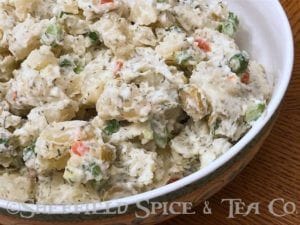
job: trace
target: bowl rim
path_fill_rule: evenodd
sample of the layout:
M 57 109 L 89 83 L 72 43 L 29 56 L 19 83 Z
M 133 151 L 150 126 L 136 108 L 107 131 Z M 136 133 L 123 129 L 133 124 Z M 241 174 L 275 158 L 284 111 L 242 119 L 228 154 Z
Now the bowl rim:
M 247 133 L 229 150 L 218 158 L 208 166 L 181 179 L 177 181 L 167 185 L 145 192 L 135 195 L 118 199 L 103 202 L 75 204 L 36 204 L 22 203 L 0 199 L 0 208 L 8 210 L 8 212 L 31 212 L 41 214 L 59 214 L 82 213 L 86 212 L 90 209 L 97 210 L 97 211 L 110 209 L 126 205 L 130 205 L 156 198 L 177 190 L 184 187 L 209 175 L 226 163 L 243 150 L 246 145 L 250 143 L 253 138 L 264 128 L 272 117 L 276 112 L 287 91 L 291 79 L 294 62 L 294 43 L 292 30 L 287 16 L 279 0 L 271 2 L 274 4 L 274 9 L 277 10 L 281 17 L 282 21 L 281 25 L 285 31 L 284 33 L 288 41 L 286 44 L 286 50 L 288 57 L 285 62 L 283 72 L 284 78 L 278 91 L 274 93 L 270 102 L 267 108 L 267 113 L 259 119 Z

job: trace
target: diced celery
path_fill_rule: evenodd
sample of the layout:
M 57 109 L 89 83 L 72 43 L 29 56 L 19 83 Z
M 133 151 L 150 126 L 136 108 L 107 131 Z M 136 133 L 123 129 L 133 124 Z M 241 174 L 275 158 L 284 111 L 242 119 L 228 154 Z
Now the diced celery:
M 188 61 L 193 59 L 193 57 L 186 51 L 178 51 L 180 52 L 176 52 L 175 55 L 176 63 L 180 65 L 184 65 L 184 66 L 188 64 Z
M 239 19 L 238 18 L 234 13 L 230 12 L 228 17 L 227 20 L 222 23 L 218 26 L 218 31 L 227 35 L 231 37 L 233 37 L 236 32 L 238 28 L 239 23 Z
M 63 31 L 61 27 L 57 24 L 52 24 L 48 26 L 45 31 L 41 38 L 42 43 L 46 45 L 50 45 L 53 46 L 59 44 L 63 39 Z
M 250 106 L 247 110 L 245 116 L 245 120 L 248 124 L 249 123 L 253 121 L 256 121 L 262 114 L 264 111 L 266 106 L 264 105 L 266 104 L 261 103 L 259 104 Z
M 161 148 L 165 148 L 167 145 L 169 140 L 168 133 L 166 126 L 162 124 L 155 120 L 152 120 L 151 123 L 151 127 L 153 131 L 153 137 L 155 142 L 157 146 Z

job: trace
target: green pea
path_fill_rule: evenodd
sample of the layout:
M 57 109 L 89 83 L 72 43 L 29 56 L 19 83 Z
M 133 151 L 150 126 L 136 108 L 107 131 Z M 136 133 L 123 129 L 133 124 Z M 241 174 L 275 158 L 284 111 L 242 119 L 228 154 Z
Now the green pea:
M 99 37 L 97 32 L 90 32 L 89 31 L 88 36 L 91 40 L 93 43 L 94 41 L 94 43 L 99 41 Z
M 236 54 L 230 58 L 229 62 L 229 66 L 231 69 L 231 71 L 237 74 L 240 74 L 246 71 L 248 67 L 249 63 L 249 58 L 247 53 L 246 52 L 242 52 L 237 54 Z

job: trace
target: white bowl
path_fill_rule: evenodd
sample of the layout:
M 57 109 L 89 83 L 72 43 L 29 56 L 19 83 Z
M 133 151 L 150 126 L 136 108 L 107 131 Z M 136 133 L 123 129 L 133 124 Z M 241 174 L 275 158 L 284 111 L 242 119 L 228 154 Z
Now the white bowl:
M 29 224 L 41 224 L 49 222 L 68 221 L 79 220 L 84 218 L 86 224 L 99 224 L 96 219 L 101 219 L 103 224 L 124 223 L 129 223 L 135 220 L 132 210 L 123 215 L 109 217 L 108 223 L 105 219 L 108 216 L 98 215 L 92 215 L 82 216 L 71 214 L 72 213 L 85 212 L 89 210 L 99 210 L 117 207 L 121 204 L 133 205 L 133 209 L 136 203 L 151 199 L 172 201 L 176 199 L 185 200 L 193 200 L 193 202 L 198 203 L 217 191 L 238 173 L 250 160 L 254 156 L 258 149 L 259 145 L 265 137 L 261 131 L 265 128 L 266 133 L 268 129 L 266 127 L 275 115 L 287 89 L 291 76 L 294 57 L 293 40 L 290 25 L 283 9 L 278 0 L 227 0 L 231 10 L 239 16 L 241 24 L 241 29 L 238 33 L 237 40 L 241 48 L 247 50 L 253 58 L 264 65 L 269 76 L 270 81 L 274 80 L 274 89 L 272 98 L 267 108 L 267 113 L 257 121 L 251 130 L 235 145 L 227 152 L 205 168 L 171 184 L 140 194 L 116 200 L 94 204 L 70 205 L 65 206 L 59 205 L 52 205 L 48 207 L 37 205 L 15 203 L 10 201 L 0 200 L 0 222 L 5 221 L 9 224 L 16 221 L 24 221 L 19 219 L 22 212 L 31 211 L 39 213 L 30 220 Z M 196 191 L 199 196 L 193 198 L 188 194 L 199 187 L 203 192 L 204 188 L 212 189 L 204 195 Z M 224 178 L 225 182 L 222 183 L 214 182 L 219 185 L 212 186 L 214 177 Z M 156 219 L 143 220 L 143 222 L 158 222 L 164 219 L 164 217 L 156 217 Z M 233 167 L 237 161 L 240 161 L 239 167 Z M 16 214 L 12 217 L 8 216 L 13 212 Z M 233 160 L 239 155 L 239 160 Z M 236 172 L 233 168 L 239 168 Z

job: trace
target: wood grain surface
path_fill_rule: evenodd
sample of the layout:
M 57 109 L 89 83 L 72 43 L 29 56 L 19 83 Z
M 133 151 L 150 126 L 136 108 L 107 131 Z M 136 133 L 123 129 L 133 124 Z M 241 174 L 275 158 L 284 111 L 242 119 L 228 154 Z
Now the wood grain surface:
M 295 42 L 295 63 L 293 77 L 287 94 L 283 103 L 279 117 L 274 128 L 257 156 L 241 174 L 225 188 L 209 200 L 209 204 L 212 214 L 203 214 L 204 204 L 196 208 L 196 215 L 182 215 L 166 222 L 160 225 L 197 225 L 282 225 L 300 225 L 300 0 L 280 0 L 287 13 L 293 30 Z M 239 215 L 234 218 L 228 218 L 230 210 L 229 204 L 225 202 L 221 203 L 222 199 L 241 199 L 247 204 L 260 201 L 259 214 L 255 214 L 254 210 L 247 216 Z M 282 198 L 287 202 L 292 201 L 297 207 L 295 213 L 280 217 L 276 217 L 269 212 L 268 206 L 272 200 Z M 276 200 L 275 209 L 275 214 L 283 214 L 283 204 L 280 200 Z M 287 207 L 288 211 L 293 211 L 291 204 Z

